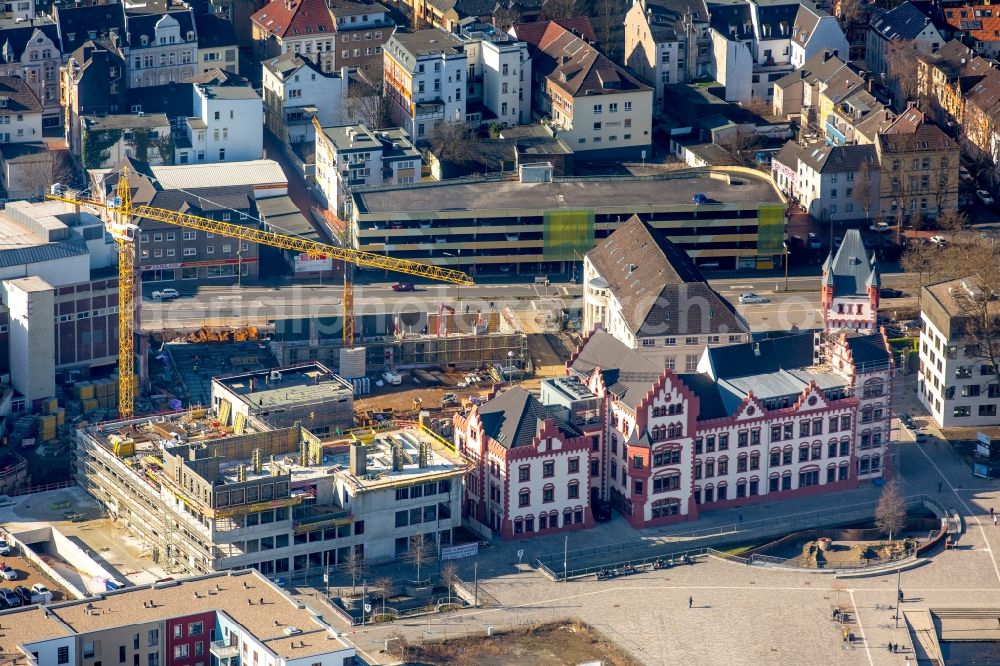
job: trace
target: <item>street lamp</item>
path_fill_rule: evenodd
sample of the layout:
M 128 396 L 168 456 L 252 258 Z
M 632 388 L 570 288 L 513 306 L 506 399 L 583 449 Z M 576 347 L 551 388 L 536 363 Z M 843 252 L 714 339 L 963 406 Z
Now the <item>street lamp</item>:
M 790 250 L 788 241 L 783 241 L 784 255 L 784 266 L 785 270 L 784 281 L 784 290 L 787 294 L 788 289 L 789 271 L 789 260 Z

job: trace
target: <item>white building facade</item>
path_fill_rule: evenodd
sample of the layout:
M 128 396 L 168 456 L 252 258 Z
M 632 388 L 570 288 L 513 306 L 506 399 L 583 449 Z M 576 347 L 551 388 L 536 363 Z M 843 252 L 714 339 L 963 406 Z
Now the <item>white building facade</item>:
M 194 85 L 193 90 L 193 109 L 196 114 L 188 119 L 187 125 L 190 147 L 178 148 L 176 160 L 178 164 L 260 160 L 263 156 L 263 125 L 264 117 L 262 100 L 250 86 Z

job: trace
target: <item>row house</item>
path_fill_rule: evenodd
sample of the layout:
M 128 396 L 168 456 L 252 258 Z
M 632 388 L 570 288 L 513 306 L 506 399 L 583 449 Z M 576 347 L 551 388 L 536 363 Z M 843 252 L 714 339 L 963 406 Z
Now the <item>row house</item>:
M 890 83 L 897 107 L 905 107 L 905 95 L 892 69 L 895 60 L 904 61 L 912 57 L 917 58 L 919 54 L 936 52 L 945 41 L 932 20 L 912 3 L 907 0 L 888 11 L 872 18 L 868 34 L 866 53 L 867 70 L 877 77 L 885 76 Z
M 750 0 L 739 4 L 712 6 L 709 33 L 712 41 L 713 73 L 716 80 L 725 87 L 725 100 L 730 101 L 747 101 L 756 98 L 772 103 L 775 82 L 824 51 L 846 57 L 849 49 L 846 39 L 835 19 L 808 3 L 760 3 Z
M 473 23 L 464 27 L 457 37 L 462 40 L 468 63 L 468 73 L 466 80 L 468 91 L 468 108 L 482 107 L 483 121 L 496 122 L 502 129 L 530 123 L 532 107 L 532 75 L 527 43 L 520 41 L 488 24 Z
M 0 144 L 42 142 L 42 106 L 40 101 L 27 83 L 19 77 L 0 76 Z
M 0 38 L 0 76 L 18 76 L 27 83 L 42 104 L 42 119 L 45 127 L 58 126 L 60 119 L 60 98 L 59 94 L 61 57 L 57 25 L 46 19 L 36 19 L 3 29 Z
M 878 207 L 880 170 L 875 147 L 871 145 L 830 146 L 824 143 L 806 147 L 790 140 L 772 159 L 772 174 L 780 189 L 796 201 L 818 220 L 842 222 L 868 217 Z
M 881 169 L 877 215 L 884 218 L 901 219 L 905 216 L 932 218 L 943 212 L 957 210 L 958 201 L 960 156 L 958 144 L 935 125 L 922 122 L 913 128 L 897 123 L 886 133 L 879 135 L 875 145 Z
M 122 54 L 129 69 L 129 88 L 135 88 L 155 86 L 178 82 L 197 73 L 198 41 L 193 11 L 190 7 L 169 7 L 163 12 L 144 7 L 126 9 L 125 20 L 127 39 L 122 48 Z
M 468 414 L 454 416 L 455 447 L 473 464 L 464 481 L 463 517 L 477 527 L 506 539 L 561 533 L 591 527 L 594 523 L 590 502 L 592 454 L 599 446 L 601 422 L 595 418 L 589 424 L 573 422 L 579 416 L 564 405 L 546 404 L 517 385 L 472 408 Z M 582 384 L 562 379 L 562 383 L 596 407 L 597 401 Z
M 917 87 L 919 99 L 927 101 L 927 110 L 933 121 L 943 126 L 961 123 L 965 116 L 965 96 L 991 71 L 992 63 L 984 58 L 958 40 L 951 40 L 933 54 L 921 54 L 917 60 Z
M 239 63 L 237 37 L 232 23 L 221 15 L 211 14 L 195 14 L 195 25 L 198 41 L 198 63 L 196 69 L 196 74 L 203 74 L 218 68 L 237 74 L 239 73 Z
M 963 4 L 941 8 L 944 20 L 949 25 L 957 36 L 961 36 L 963 41 L 975 49 L 976 53 L 989 58 L 1000 58 L 1000 9 L 988 2 Z
M 346 123 L 350 78 L 347 69 L 332 73 L 325 72 L 307 56 L 294 53 L 286 54 L 263 61 L 263 90 L 266 127 L 284 144 L 311 143 L 315 140 L 315 132 L 311 119 L 316 116 L 321 124 L 326 126 Z
M 273 0 L 251 16 L 257 54 L 260 59 L 273 58 L 289 53 L 300 54 L 315 62 L 323 72 L 332 73 L 344 67 L 359 68 L 369 72 L 378 72 L 382 66 L 382 49 L 394 32 L 395 26 L 388 8 L 376 3 L 358 3 L 347 0 Z
M 102 40 L 87 40 L 71 54 L 61 72 L 60 95 L 65 116 L 64 135 L 72 153 L 78 156 L 82 153 L 81 132 L 83 116 L 106 116 L 127 112 L 126 93 L 126 73 L 125 61 L 113 46 Z
M 638 0 L 632 4 L 625 16 L 625 64 L 635 72 L 640 79 L 653 86 L 656 109 L 662 109 L 667 84 L 687 83 L 694 79 L 710 75 L 712 59 L 712 44 L 709 34 L 709 10 L 704 0 Z
M 650 150 L 653 107 L 653 89 L 605 56 L 575 33 L 556 22 L 549 22 L 532 55 L 531 68 L 534 91 L 532 96 L 535 116 L 548 119 L 548 124 L 575 152 L 608 158 L 637 159 Z M 520 26 L 515 26 L 515 35 Z

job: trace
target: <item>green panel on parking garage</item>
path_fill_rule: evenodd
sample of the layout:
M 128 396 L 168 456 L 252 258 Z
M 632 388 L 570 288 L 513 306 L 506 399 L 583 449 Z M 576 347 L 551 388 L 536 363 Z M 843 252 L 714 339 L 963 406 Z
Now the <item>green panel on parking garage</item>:
M 593 209 L 584 210 L 567 210 L 547 211 L 544 215 L 543 240 L 543 256 L 546 261 L 572 261 L 578 259 L 595 246 L 595 213 Z

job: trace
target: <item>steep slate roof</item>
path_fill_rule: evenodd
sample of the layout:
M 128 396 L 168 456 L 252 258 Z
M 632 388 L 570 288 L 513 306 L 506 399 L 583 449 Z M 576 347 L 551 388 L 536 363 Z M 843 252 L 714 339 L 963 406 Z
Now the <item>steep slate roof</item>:
M 816 171 L 822 173 L 842 173 L 857 172 L 866 161 L 873 169 L 878 169 L 878 161 L 875 146 L 870 144 L 850 145 L 839 146 L 819 145 L 804 149 L 799 155 L 799 159 Z
M 280 39 L 291 39 L 324 33 L 333 33 L 336 29 L 336 25 L 324 0 L 293 0 L 289 3 L 284 0 L 273 0 L 251 16 L 252 21 Z
M 914 106 L 907 109 L 894 120 L 889 127 L 883 131 L 887 134 L 912 134 L 925 120 L 923 112 Z
M 123 42 L 125 38 L 125 19 L 122 3 L 117 3 L 77 7 L 57 5 L 54 10 L 63 53 L 69 53 L 74 51 L 87 40 L 91 38 L 89 33 L 94 32 L 96 38 L 107 37 L 112 29 L 116 29 Z
M 40 31 L 54 43 L 60 49 L 60 42 L 57 25 L 51 22 L 44 22 L 40 20 L 36 20 L 1 29 L 0 32 L 0 55 L 4 62 L 16 62 L 20 61 L 25 48 L 37 30 Z
M 826 96 L 835 104 L 840 102 L 854 92 L 859 88 L 864 86 L 864 79 L 848 67 L 841 68 L 826 81 L 826 85 L 822 92 Z
M 825 82 L 843 68 L 848 66 L 844 61 L 830 51 L 824 50 L 815 54 L 803 63 L 802 67 L 784 76 L 775 82 L 776 86 L 783 88 L 798 82 L 803 81 L 811 85 L 820 81 Z
M 648 86 L 573 33 L 554 22 L 550 22 L 539 45 L 540 55 L 536 56 L 534 68 L 572 96 L 582 95 L 613 94 L 633 90 L 652 90 Z
M 553 405 L 543 405 L 539 399 L 519 386 L 515 386 L 478 406 L 478 410 L 486 435 L 507 449 L 530 445 L 541 427 L 545 419 L 554 419 L 561 430 L 573 437 L 580 434 L 559 418 L 566 409 Z
M 585 16 L 547 21 L 540 21 L 516 24 L 511 28 L 517 40 L 526 42 L 530 47 L 538 48 L 550 24 L 556 24 L 592 43 L 598 40 L 589 19 Z
M 755 342 L 714 347 L 707 347 L 706 352 L 710 361 L 711 373 L 715 379 L 731 379 L 808 367 L 813 364 L 814 350 L 814 337 L 812 332 L 763 339 Z
M 34 113 L 40 113 L 42 109 L 40 101 L 24 80 L 17 76 L 0 77 L 0 98 L 7 98 L 5 110 L 11 112 Z
M 626 405 L 633 408 L 638 404 L 664 371 L 658 364 L 653 362 L 631 349 L 602 329 L 597 329 L 588 338 L 570 365 L 570 370 L 580 375 L 589 376 L 595 368 L 600 368 L 606 387 Z
M 156 25 L 167 16 L 177 21 L 179 28 L 180 40 L 186 40 L 188 32 L 196 32 L 193 13 L 189 8 L 178 9 L 173 7 L 166 12 L 154 5 L 138 9 L 126 9 L 126 20 L 128 47 L 135 49 L 149 48 L 156 45 L 155 40 Z M 142 42 L 144 36 L 147 40 L 145 47 Z
M 748 328 L 730 304 L 708 285 L 695 264 L 683 249 L 666 239 L 663 233 L 651 228 L 634 214 L 630 219 L 586 254 L 589 259 L 622 306 L 622 315 L 632 332 L 638 337 L 673 335 L 691 335 L 748 332 Z
M 313 61 L 303 54 L 298 54 L 290 50 L 289 52 L 274 58 L 268 58 L 262 61 L 262 65 L 280 79 L 283 80 L 303 67 L 308 67 L 319 74 L 320 70 Z
M 916 127 L 914 132 L 908 133 L 880 134 L 878 138 L 883 153 L 900 153 L 912 151 L 939 150 L 952 150 L 957 149 L 957 144 L 935 125 L 924 123 Z
M 223 17 L 215 14 L 196 14 L 195 22 L 199 48 L 216 48 L 237 45 L 237 38 L 232 23 Z
M 490 17 L 496 5 L 496 0 L 426 0 L 428 4 L 439 10 L 442 13 L 454 9 L 459 18 L 474 17 Z
M 710 16 L 705 0 L 646 0 L 646 19 L 650 32 L 655 43 L 674 41 L 683 31 L 683 21 L 685 14 L 690 14 L 695 21 L 704 21 Z
M 749 40 L 755 37 L 750 3 L 744 2 L 730 5 L 709 4 L 710 20 L 710 26 L 726 39 L 737 41 Z
M 850 330 L 845 332 L 847 346 L 851 352 L 855 365 L 875 363 L 884 363 L 890 360 L 891 356 L 885 346 L 885 342 L 880 332 L 866 335 Z
M 800 7 L 799 1 L 789 2 L 781 2 L 777 0 L 769 2 L 757 2 L 756 4 L 759 28 L 757 37 L 761 40 L 790 38 L 792 26 Z
M 1000 115 L 1000 71 L 994 70 L 990 70 L 965 96 L 965 101 L 988 113 L 992 112 Z
M 792 32 L 792 40 L 801 46 L 805 46 L 819 23 L 821 17 L 827 14 L 824 12 L 820 12 L 812 3 L 807 0 L 802 0 L 795 17 Z
M 880 16 L 872 18 L 871 29 L 884 39 L 892 41 L 897 40 L 909 41 L 915 39 L 932 20 L 910 2 L 903 2 Z
M 828 256 L 823 266 L 823 284 L 834 287 L 834 296 L 860 296 L 867 297 L 869 285 L 877 287 L 879 282 L 877 266 L 874 261 L 874 254 L 870 258 L 863 243 L 860 233 L 857 229 L 850 229 L 845 232 L 843 241 L 835 256 Z

